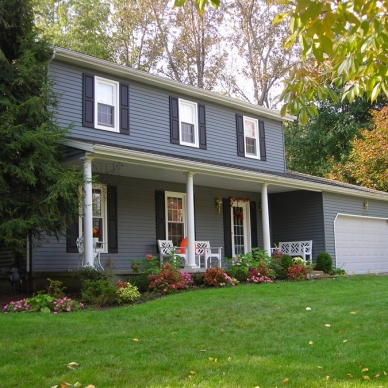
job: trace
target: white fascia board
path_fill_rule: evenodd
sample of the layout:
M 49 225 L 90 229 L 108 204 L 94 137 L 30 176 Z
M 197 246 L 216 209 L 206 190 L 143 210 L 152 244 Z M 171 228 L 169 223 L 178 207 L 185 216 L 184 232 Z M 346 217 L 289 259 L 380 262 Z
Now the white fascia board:
M 94 152 L 94 144 L 88 143 L 82 141 L 78 141 L 73 139 L 64 139 L 63 143 L 64 145 L 78 149 L 89 152 Z
M 229 177 L 236 180 L 252 181 L 258 183 L 265 183 L 285 186 L 296 189 L 320 192 L 328 192 L 365 198 L 370 198 L 388 201 L 388 194 L 385 193 L 361 191 L 354 189 L 344 187 L 332 186 L 328 184 L 303 181 L 296 178 L 283 177 L 271 174 L 253 172 L 224 166 L 218 166 L 211 164 L 181 159 L 177 161 L 177 158 L 161 155 L 132 150 L 122 149 L 110 146 L 94 144 L 94 156 L 104 158 L 125 160 L 129 160 L 133 163 L 137 163 L 145 165 L 151 165 L 157 168 L 165 168 L 180 171 L 190 171 L 207 175 L 214 175 L 222 177 Z
M 295 117 L 288 115 L 282 117 L 279 111 L 267 108 L 242 101 L 213 92 L 202 89 L 173 80 L 124 66 L 98 58 L 59 47 L 55 47 L 53 58 L 76 65 L 90 68 L 145 84 L 156 86 L 173 91 L 175 93 L 179 93 L 225 106 L 277 121 L 281 122 L 288 121 L 294 121 Z

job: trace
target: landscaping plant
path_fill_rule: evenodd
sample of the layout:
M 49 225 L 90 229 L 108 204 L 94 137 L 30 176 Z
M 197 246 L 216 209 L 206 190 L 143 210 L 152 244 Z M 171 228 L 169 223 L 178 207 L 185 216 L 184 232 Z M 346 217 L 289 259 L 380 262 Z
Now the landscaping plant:
M 317 257 L 315 268 L 317 270 L 323 271 L 325 273 L 329 274 L 333 271 L 332 264 L 332 259 L 330 255 L 326 252 L 321 252 Z
M 288 269 L 288 278 L 292 280 L 299 281 L 301 281 L 306 280 L 307 276 L 306 270 L 304 266 L 305 265 L 295 265 Z
M 118 295 L 118 302 L 121 304 L 128 304 L 132 303 L 138 299 L 140 298 L 140 293 L 137 287 L 128 282 L 124 282 L 118 281 L 116 284 L 116 291 Z
M 92 304 L 97 307 L 102 307 L 114 305 L 118 303 L 118 297 L 115 286 L 112 283 L 110 279 L 100 279 L 95 281 L 91 280 L 85 280 L 82 285 L 81 293 L 83 302 Z
M 204 281 L 204 285 L 209 286 L 218 287 L 222 287 L 235 286 L 235 281 L 223 270 L 221 268 L 215 267 L 216 268 L 211 268 L 207 269 L 203 276 Z

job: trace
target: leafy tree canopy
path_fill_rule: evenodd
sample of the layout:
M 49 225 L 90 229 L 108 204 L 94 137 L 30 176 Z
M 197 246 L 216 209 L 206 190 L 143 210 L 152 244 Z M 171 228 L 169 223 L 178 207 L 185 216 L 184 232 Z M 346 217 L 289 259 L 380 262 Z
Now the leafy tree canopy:
M 29 0 L 1 0 L 0 5 L 0 180 L 0 247 L 11 249 L 15 253 L 25 253 L 25 244 L 28 234 L 38 240 L 44 235 L 60 236 L 78 212 L 78 188 L 82 181 L 80 173 L 74 170 L 65 168 L 60 162 L 62 154 L 59 147 L 65 133 L 54 122 L 55 97 L 48 79 L 48 66 L 52 53 L 50 47 L 42 41 L 38 41 L 34 27 L 31 5 Z
M 388 94 L 388 60 L 387 56 L 388 48 L 388 1 L 366 0 L 266 0 L 274 3 L 287 5 L 289 10 L 275 17 L 274 23 L 289 22 L 290 33 L 284 44 L 285 48 L 298 44 L 302 47 L 301 62 L 293 68 L 287 81 L 282 96 L 284 103 L 282 113 L 290 112 L 295 115 L 299 114 L 301 122 L 305 125 L 309 114 L 313 115 L 317 113 L 317 106 L 310 102 L 325 99 L 328 95 L 334 100 L 340 98 L 332 90 L 330 83 L 337 88 L 344 88 L 342 99 L 347 98 L 351 102 L 357 97 L 365 97 L 374 102 L 380 93 Z M 200 13 L 209 4 L 217 7 L 218 0 L 195 0 Z M 180 6 L 187 0 L 176 0 L 175 5 Z
M 388 192 L 388 107 L 385 107 L 379 111 L 372 112 L 373 117 L 374 127 L 372 131 L 365 130 L 361 133 L 362 137 L 352 141 L 353 148 L 348 160 L 345 164 L 338 164 L 334 166 L 333 172 L 328 175 L 328 178 L 350 183 L 364 186 L 369 188 Z
M 351 141 L 360 135 L 361 129 L 372 129 L 373 125 L 371 111 L 373 109 L 379 109 L 386 103 L 386 99 L 380 98 L 378 102 L 372 104 L 365 98 L 358 97 L 350 104 L 348 100 L 340 101 L 334 101 L 329 97 L 326 100 L 317 102 L 318 115 L 309 118 L 307 124 L 303 125 L 298 121 L 291 123 L 286 123 L 284 132 L 286 153 L 287 168 L 304 173 L 323 177 L 327 174 L 332 171 L 333 164 L 345 163 L 352 149 L 352 145 Z M 336 93 L 340 95 L 341 91 L 334 91 Z

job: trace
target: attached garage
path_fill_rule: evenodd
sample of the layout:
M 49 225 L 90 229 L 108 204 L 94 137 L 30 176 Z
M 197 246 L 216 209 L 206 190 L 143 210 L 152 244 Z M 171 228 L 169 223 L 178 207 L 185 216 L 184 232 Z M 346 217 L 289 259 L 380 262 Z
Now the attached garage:
M 336 267 L 341 268 L 350 274 L 353 270 L 358 274 L 364 274 L 369 271 L 373 273 L 378 270 L 379 273 L 388 272 L 388 223 L 387 219 L 339 214 L 338 214 L 334 222 L 336 258 Z

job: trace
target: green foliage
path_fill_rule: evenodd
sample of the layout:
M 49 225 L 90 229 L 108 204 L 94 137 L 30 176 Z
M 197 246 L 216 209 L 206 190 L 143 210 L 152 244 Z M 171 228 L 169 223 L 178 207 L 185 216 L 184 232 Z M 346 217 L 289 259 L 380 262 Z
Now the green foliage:
M 55 124 L 56 97 L 53 92 L 47 70 L 53 51 L 45 42 L 38 40 L 34 26 L 32 7 L 30 0 L 2 0 L 0 6 L 0 139 L 0 246 L 12 250 L 15 255 L 19 253 L 24 254 L 26 249 L 26 237 L 31 236 L 37 243 L 45 236 L 61 237 L 78 213 L 79 197 L 79 187 L 83 184 L 82 172 L 65 166 L 60 163 L 62 156 L 62 144 L 66 131 Z
M 54 309 L 54 303 L 57 299 L 48 294 L 42 293 L 41 293 L 32 298 L 27 298 L 27 302 L 30 306 L 31 310 L 34 311 L 49 312 Z
M 326 252 L 322 252 L 318 254 L 315 267 L 316 270 L 322 271 L 329 274 L 331 273 L 333 269 L 332 266 L 332 259 L 330 255 Z
M 346 271 L 344 269 L 338 268 L 336 268 L 332 270 L 331 275 L 339 275 L 344 276 L 346 275 Z
M 248 275 L 248 268 L 244 266 L 243 267 L 235 265 L 234 265 L 226 269 L 227 274 L 231 277 L 231 278 L 236 279 L 240 282 L 246 282 Z
M 357 98 L 351 103 L 347 100 L 334 102 L 329 96 L 326 100 L 319 100 L 317 103 L 318 114 L 308 119 L 307 123 L 304 125 L 297 121 L 285 123 L 284 133 L 287 169 L 322 177 L 331 172 L 334 164 L 342 164 L 348 159 L 353 147 L 352 140 L 358 138 L 361 129 L 372 129 L 372 116 L 369 110 L 379 108 L 385 103 L 386 99 L 381 98 L 375 103 L 368 102 L 366 98 Z
M 299 257 L 294 257 L 292 260 L 293 265 L 304 265 L 304 261 L 303 258 Z
M 128 304 L 132 303 L 138 299 L 140 298 L 140 294 L 138 288 L 130 283 L 128 282 L 123 282 L 117 281 L 116 286 L 118 296 L 118 300 L 120 304 Z
M 118 302 L 118 296 L 116 292 L 116 289 L 109 279 L 100 279 L 98 280 L 84 280 L 81 291 L 83 301 L 89 303 L 98 307 L 102 307 L 114 305 Z
M 229 258 L 225 258 L 225 262 L 230 263 L 234 266 L 236 266 L 248 269 L 250 267 L 257 268 L 260 262 L 267 265 L 270 265 L 271 259 L 267 254 L 267 252 L 263 249 L 256 248 L 252 248 L 251 252 L 239 254 L 235 258 L 231 259 Z
M 131 276 L 130 281 L 133 285 L 137 287 L 139 291 L 143 293 L 148 291 L 149 289 L 150 280 L 147 273 L 143 273 L 135 276 Z
M 71 272 L 71 276 L 78 279 L 82 282 L 86 280 L 94 281 L 111 279 L 112 275 L 110 272 L 103 271 L 99 271 L 94 268 L 95 267 L 86 266 L 78 269 L 74 270 Z
M 47 290 L 50 295 L 55 298 L 62 298 L 65 296 L 65 292 L 64 291 L 66 288 L 67 287 L 63 287 L 63 282 L 56 280 L 52 280 L 48 278 L 49 279 L 47 279 L 50 283 Z
M 192 274 L 192 277 L 194 286 L 198 286 L 199 287 L 204 285 L 204 281 L 203 274 L 199 272 Z

